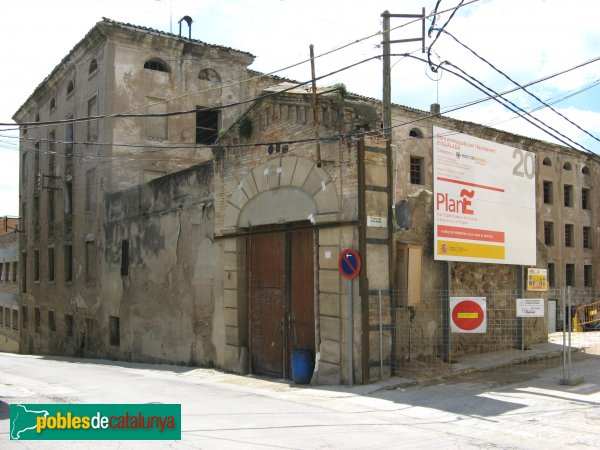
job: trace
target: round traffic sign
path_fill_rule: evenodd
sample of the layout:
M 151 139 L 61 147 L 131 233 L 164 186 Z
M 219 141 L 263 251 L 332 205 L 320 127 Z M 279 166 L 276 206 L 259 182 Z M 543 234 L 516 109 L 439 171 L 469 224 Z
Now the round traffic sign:
M 485 312 L 479 302 L 466 299 L 457 302 L 452 308 L 452 322 L 459 331 L 472 332 L 482 327 L 485 317 Z
M 339 270 L 341 275 L 346 278 L 350 279 L 354 279 L 359 273 L 361 268 L 361 262 L 359 254 L 353 249 L 344 249 L 340 254 L 338 261 Z

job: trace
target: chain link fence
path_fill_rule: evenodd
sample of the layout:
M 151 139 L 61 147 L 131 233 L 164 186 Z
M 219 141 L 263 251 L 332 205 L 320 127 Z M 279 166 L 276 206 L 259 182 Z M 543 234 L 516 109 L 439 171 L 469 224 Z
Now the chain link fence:
M 389 375 L 416 377 L 421 374 L 431 377 L 433 371 L 443 376 L 446 371 L 452 371 L 453 364 L 473 363 L 486 359 L 493 362 L 495 358 L 505 363 L 496 367 L 494 371 L 511 370 L 524 364 L 545 367 L 560 365 L 562 356 L 571 341 L 573 352 L 593 352 L 600 355 L 600 308 L 594 310 L 594 303 L 600 301 L 600 291 L 567 289 L 544 292 L 524 292 L 509 290 L 481 292 L 461 291 L 436 291 L 410 306 L 407 291 L 396 291 L 372 297 L 374 302 L 381 302 L 372 309 L 379 312 L 378 328 L 372 321 L 371 333 L 372 339 L 371 356 L 372 373 L 377 376 L 379 364 L 382 378 Z M 578 312 L 586 315 L 583 325 L 581 317 L 576 318 Z M 569 341 L 569 328 L 574 331 Z

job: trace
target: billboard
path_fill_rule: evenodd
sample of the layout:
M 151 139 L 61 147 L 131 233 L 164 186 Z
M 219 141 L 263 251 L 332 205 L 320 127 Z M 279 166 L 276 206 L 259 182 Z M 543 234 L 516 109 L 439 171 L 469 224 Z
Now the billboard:
M 438 260 L 522 265 L 536 265 L 535 159 L 535 155 L 530 152 L 437 127 L 433 127 L 434 212 L 434 258 Z

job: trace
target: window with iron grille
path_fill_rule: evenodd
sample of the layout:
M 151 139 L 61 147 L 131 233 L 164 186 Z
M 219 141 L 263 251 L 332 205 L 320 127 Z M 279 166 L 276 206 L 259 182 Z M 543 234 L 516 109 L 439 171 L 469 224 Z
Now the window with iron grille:
M 410 184 L 424 185 L 424 177 L 423 173 L 424 159 L 420 157 L 410 156 Z
M 567 207 L 572 207 L 573 205 L 573 186 L 571 185 L 564 185 L 564 206 Z
M 575 265 L 573 264 L 566 264 L 565 269 L 565 282 L 567 286 L 575 286 Z
M 592 276 L 593 272 L 592 269 L 592 265 L 584 265 L 584 287 L 593 287 L 593 281 Z
M 591 227 L 584 226 L 582 231 L 583 239 L 583 248 L 588 249 L 592 248 L 591 233 Z
M 543 181 L 543 191 L 544 203 L 547 204 L 552 204 L 553 202 L 552 187 L 552 182 L 550 181 Z
M 591 204 L 590 189 L 584 188 L 582 190 L 582 209 L 586 210 L 590 210 L 591 208 Z
M 573 236 L 574 232 L 574 228 L 573 224 L 565 224 L 565 246 L 568 247 L 573 247 L 574 245 L 574 241 Z
M 544 241 L 545 245 L 553 245 L 554 243 L 554 223 L 545 221 L 544 224 Z

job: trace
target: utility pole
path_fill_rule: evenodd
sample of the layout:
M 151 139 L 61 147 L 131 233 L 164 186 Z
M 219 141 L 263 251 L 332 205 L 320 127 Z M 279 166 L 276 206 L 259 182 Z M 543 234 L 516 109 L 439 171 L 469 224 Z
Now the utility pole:
M 423 6 L 421 14 L 391 14 L 386 10 L 381 15 L 383 19 L 383 40 L 382 44 L 383 48 L 383 93 L 382 97 L 383 109 L 383 130 L 386 146 L 387 164 L 386 162 L 387 176 L 388 204 L 387 220 L 389 249 L 389 285 L 391 294 L 393 276 L 392 269 L 393 247 L 393 231 L 394 227 L 393 214 L 393 206 L 394 190 L 396 187 L 393 183 L 393 170 L 392 163 L 393 159 L 392 148 L 392 131 L 391 108 L 391 71 L 390 52 L 391 44 L 395 43 L 422 42 L 422 52 L 425 53 L 425 9 Z M 421 37 L 397 40 L 391 40 L 390 35 L 390 19 L 393 18 L 420 18 L 422 21 L 422 32 Z
M 397 300 L 392 292 L 394 284 L 393 262 L 393 233 L 394 229 L 393 210 L 393 202 L 396 187 L 393 180 L 394 166 L 393 168 L 392 139 L 391 98 L 391 72 L 390 51 L 392 43 L 416 42 L 418 41 L 422 42 L 422 51 L 425 52 L 425 8 L 422 8 L 422 12 L 420 15 L 410 14 L 390 14 L 388 10 L 384 11 L 381 16 L 383 17 L 383 40 L 382 44 L 383 52 L 383 92 L 382 96 L 383 110 L 383 130 L 386 146 L 387 196 L 387 218 L 388 240 L 388 279 L 390 306 L 394 309 L 397 305 Z M 392 17 L 397 18 L 420 18 L 422 21 L 422 32 L 420 38 L 405 39 L 392 41 L 390 35 L 391 31 L 390 20 Z M 396 348 L 395 339 L 393 339 L 392 346 L 392 360 L 395 359 Z M 392 314 L 392 326 L 395 331 L 396 325 L 395 314 Z M 392 375 L 394 372 L 394 366 L 392 363 Z

